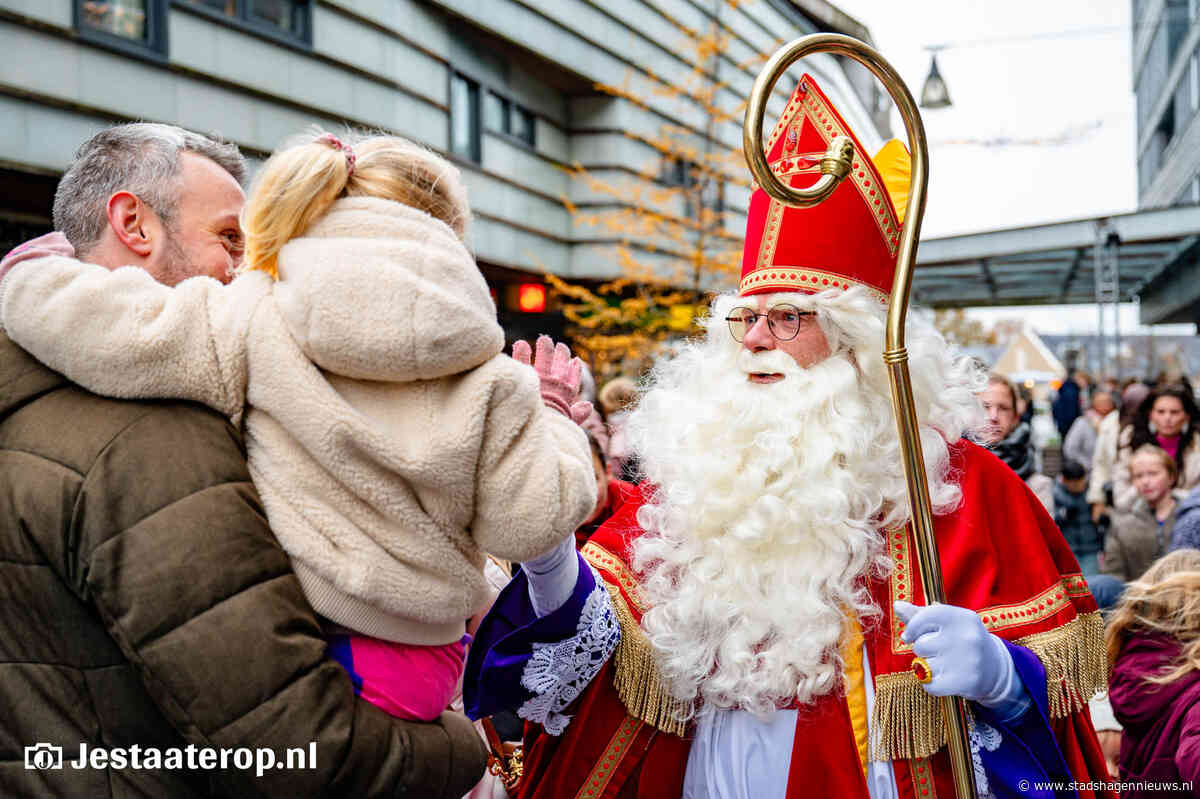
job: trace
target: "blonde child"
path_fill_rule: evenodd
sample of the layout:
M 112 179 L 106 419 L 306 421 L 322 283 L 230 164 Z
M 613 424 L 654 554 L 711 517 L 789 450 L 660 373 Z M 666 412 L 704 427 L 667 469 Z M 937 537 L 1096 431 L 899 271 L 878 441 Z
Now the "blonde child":
M 1128 462 L 1131 480 L 1139 495 L 1128 511 L 1114 511 L 1110 528 L 1106 536 L 1101 571 L 1126 581 L 1138 579 L 1150 564 L 1169 550 L 1176 516 L 1183 493 L 1173 490 L 1177 475 L 1176 462 L 1165 450 L 1152 444 L 1144 444 L 1136 450 Z
M 1119 779 L 1177 786 L 1171 795 L 1196 795 L 1200 790 L 1200 550 L 1180 549 L 1154 563 L 1139 580 L 1129 585 L 1106 626 L 1107 653 L 1112 669 L 1109 697 L 1115 716 L 1124 727 L 1119 759 Z M 1135 786 L 1121 796 L 1158 796 Z M 1181 786 L 1190 781 L 1190 789 Z
M 346 666 L 363 696 L 397 716 L 430 720 L 446 709 L 463 665 L 465 623 L 490 596 L 483 572 L 485 552 L 516 562 L 534 559 L 568 539 L 596 501 L 589 445 L 573 419 L 591 410 L 574 404 L 579 384 L 579 362 L 544 338 L 532 363 L 525 346 L 523 363 L 502 354 L 504 338 L 487 285 L 463 242 L 470 213 L 458 172 L 443 159 L 404 139 L 377 135 L 346 144 L 328 133 L 285 147 L 265 162 L 242 213 L 246 236 L 245 267 L 229 285 L 201 276 L 167 288 L 136 267 L 110 271 L 65 257 L 27 257 L 0 278 L 0 322 L 18 345 L 89 390 L 116 397 L 191 399 L 205 404 L 244 424 L 249 467 L 272 527 L 314 609 L 328 621 L 332 654 Z

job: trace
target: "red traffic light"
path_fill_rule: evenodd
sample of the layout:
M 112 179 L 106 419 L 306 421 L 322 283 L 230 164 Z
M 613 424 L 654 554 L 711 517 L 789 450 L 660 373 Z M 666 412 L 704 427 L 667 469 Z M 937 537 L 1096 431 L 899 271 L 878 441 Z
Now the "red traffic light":
M 546 309 L 546 288 L 544 284 L 538 283 L 524 283 L 519 285 L 517 303 L 519 311 L 527 313 L 543 313 Z

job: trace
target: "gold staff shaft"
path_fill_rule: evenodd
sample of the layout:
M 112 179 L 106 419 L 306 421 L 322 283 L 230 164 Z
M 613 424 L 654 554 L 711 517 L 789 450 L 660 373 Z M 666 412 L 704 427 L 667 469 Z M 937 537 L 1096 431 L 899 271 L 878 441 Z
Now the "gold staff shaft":
M 898 261 L 888 310 L 884 359 L 888 367 L 894 412 L 898 428 L 921 575 L 927 603 L 945 602 L 945 592 L 933 528 L 931 506 L 905 345 L 905 323 L 928 182 L 928 149 L 923 124 L 912 96 L 896 71 L 877 51 L 857 39 L 843 35 L 823 33 L 802 37 L 783 46 L 769 59 L 753 85 L 743 129 L 745 158 L 758 184 L 773 199 L 791 206 L 810 207 L 829 197 L 844 175 L 835 165 L 844 145 L 835 139 L 822 166 L 822 177 L 810 189 L 797 189 L 782 182 L 770 169 L 762 143 L 766 105 L 776 82 L 792 64 L 807 55 L 824 52 L 845 56 L 865 65 L 885 86 L 902 115 L 913 160 L 908 207 L 900 238 Z M 969 750 L 965 706 L 962 698 L 943 698 L 942 703 L 957 798 L 976 799 L 973 765 Z

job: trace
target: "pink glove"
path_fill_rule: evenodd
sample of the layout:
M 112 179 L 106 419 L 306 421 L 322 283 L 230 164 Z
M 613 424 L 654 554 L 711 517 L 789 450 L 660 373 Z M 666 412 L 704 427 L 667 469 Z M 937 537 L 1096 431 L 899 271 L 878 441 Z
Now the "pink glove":
M 2 280 L 10 269 L 22 261 L 49 256 L 61 256 L 72 258 L 76 255 L 72 245 L 62 233 L 55 231 L 26 242 L 13 249 L 0 262 L 0 280 Z
M 569 348 L 563 343 L 555 344 L 548 335 L 540 335 L 536 344 L 536 357 L 531 360 L 531 348 L 527 342 L 519 340 L 513 344 L 513 358 L 519 362 L 532 367 L 538 374 L 543 402 L 549 407 L 560 412 L 579 425 L 592 413 L 592 404 L 586 401 L 576 401 L 579 394 L 582 369 L 583 365 L 579 358 L 572 358 Z

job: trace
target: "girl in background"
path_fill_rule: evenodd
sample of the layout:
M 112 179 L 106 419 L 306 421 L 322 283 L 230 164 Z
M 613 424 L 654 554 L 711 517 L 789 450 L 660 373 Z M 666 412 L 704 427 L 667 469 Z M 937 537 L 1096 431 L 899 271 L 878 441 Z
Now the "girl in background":
M 1151 564 L 1169 550 L 1180 500 L 1186 495 L 1173 489 L 1177 476 L 1175 460 L 1164 450 L 1152 444 L 1145 444 L 1136 451 L 1129 460 L 1129 468 L 1138 497 L 1127 511 L 1114 511 L 1110 528 L 1106 537 L 1101 567 L 1102 573 L 1114 575 L 1124 581 L 1137 580 Z

